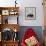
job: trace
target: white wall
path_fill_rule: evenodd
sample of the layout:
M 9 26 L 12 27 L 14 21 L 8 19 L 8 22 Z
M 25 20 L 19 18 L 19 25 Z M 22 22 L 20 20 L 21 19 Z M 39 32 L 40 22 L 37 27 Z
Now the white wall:
M 20 6 L 19 12 L 19 16 L 20 14 L 19 19 L 19 24 L 22 26 L 43 26 L 44 22 L 43 24 L 43 19 L 44 15 L 43 17 L 43 11 L 42 0 L 17 0 L 18 4 L 19 8 Z M 36 7 L 36 20 L 25 20 L 25 7 Z M 1 7 L 6 6 L 6 7 L 9 6 L 15 6 L 15 5 L 14 1 L 16 0 L 0 0 L 0 6 L 3 6 Z
M 21 24 L 20 25 L 24 26 L 22 25 L 26 26 L 24 25 L 29 26 L 43 26 L 43 11 L 42 0 L 24 0 L 26 1 L 21 2 L 21 6 L 20 11 L 21 9 L 20 14 L 21 21 L 19 18 Z M 36 20 L 25 20 L 25 7 L 36 7 Z M 21 0 L 21 1 L 22 1 L 23 0 Z M 23 4 L 23 2 L 24 2 L 24 3 Z

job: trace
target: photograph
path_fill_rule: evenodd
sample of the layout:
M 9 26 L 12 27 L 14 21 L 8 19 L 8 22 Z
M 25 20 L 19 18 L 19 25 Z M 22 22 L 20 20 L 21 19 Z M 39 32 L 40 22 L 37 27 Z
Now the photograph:
M 26 7 L 25 10 L 25 18 L 28 20 L 35 20 L 36 18 L 36 8 L 34 7 Z

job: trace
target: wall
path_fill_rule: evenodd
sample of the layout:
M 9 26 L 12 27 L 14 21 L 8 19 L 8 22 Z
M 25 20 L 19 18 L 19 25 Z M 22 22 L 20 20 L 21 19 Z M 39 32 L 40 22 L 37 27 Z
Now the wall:
M 21 9 L 20 14 L 19 22 L 21 22 L 19 24 L 23 26 L 43 26 L 43 11 L 42 0 L 37 0 L 39 1 L 35 0 L 30 0 L 32 1 L 28 0 L 24 0 L 26 1 L 21 0 L 23 1 L 21 4 L 21 6 L 20 11 Z M 25 20 L 25 7 L 36 7 L 36 20 Z M 22 18 L 21 19 L 20 21 L 20 18 Z
M 43 26 L 44 22 L 43 24 L 43 11 L 42 0 L 20 0 L 22 1 L 18 0 L 17 0 L 18 4 L 19 8 L 20 6 L 19 15 L 20 15 L 19 18 L 19 22 L 20 26 Z M 36 7 L 36 20 L 26 20 L 25 17 L 25 7 Z M 15 6 L 15 5 L 14 1 L 16 0 L 8 0 L 10 1 L 6 0 L 0 0 L 0 6 L 4 7 L 5 5 L 5 7 L 9 6 L 7 7 L 11 6 Z M 10 19 L 9 18 L 9 20 L 10 20 Z

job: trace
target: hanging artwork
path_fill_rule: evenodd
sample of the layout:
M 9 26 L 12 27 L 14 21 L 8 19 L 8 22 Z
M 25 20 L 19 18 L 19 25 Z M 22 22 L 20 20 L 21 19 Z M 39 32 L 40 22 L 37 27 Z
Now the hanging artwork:
M 25 10 L 25 18 L 28 20 L 35 20 L 36 18 L 36 8 L 34 7 L 26 7 Z

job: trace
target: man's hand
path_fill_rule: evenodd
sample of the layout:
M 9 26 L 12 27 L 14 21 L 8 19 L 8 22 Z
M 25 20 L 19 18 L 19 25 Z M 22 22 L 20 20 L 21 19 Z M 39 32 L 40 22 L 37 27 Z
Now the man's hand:
M 27 45 L 28 46 L 34 46 L 38 43 L 37 39 L 33 36 L 25 40 L 25 42 Z

